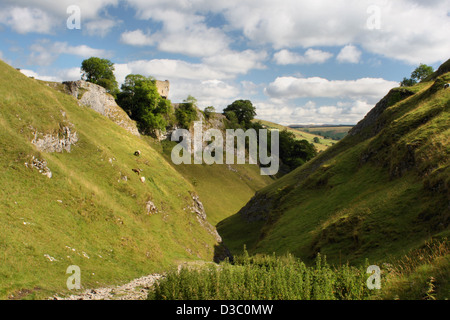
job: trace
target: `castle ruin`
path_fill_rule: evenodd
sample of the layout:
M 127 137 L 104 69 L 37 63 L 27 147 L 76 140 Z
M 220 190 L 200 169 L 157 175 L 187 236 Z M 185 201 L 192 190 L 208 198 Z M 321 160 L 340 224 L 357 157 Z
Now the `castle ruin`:
M 170 84 L 168 80 L 162 81 L 156 80 L 155 84 L 158 91 L 158 92 L 162 98 L 167 99 L 169 95 Z

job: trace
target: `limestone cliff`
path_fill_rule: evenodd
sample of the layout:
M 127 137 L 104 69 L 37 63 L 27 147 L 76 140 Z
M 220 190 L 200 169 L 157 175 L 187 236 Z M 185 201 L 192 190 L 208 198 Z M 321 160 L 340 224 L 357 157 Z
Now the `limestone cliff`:
M 134 121 L 130 119 L 126 112 L 118 106 L 115 100 L 111 95 L 107 93 L 106 89 L 98 85 L 82 80 L 72 81 L 63 82 L 65 92 L 73 96 L 78 100 L 78 104 L 90 107 L 92 109 L 105 116 L 134 135 L 140 136 L 139 132 Z

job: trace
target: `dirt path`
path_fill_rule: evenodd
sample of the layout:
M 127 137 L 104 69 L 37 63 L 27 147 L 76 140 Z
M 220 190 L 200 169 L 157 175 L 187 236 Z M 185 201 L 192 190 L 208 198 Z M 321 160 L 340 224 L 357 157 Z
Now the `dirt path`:
M 160 279 L 163 275 L 159 274 L 152 274 L 134 280 L 126 284 L 119 286 L 115 286 L 93 289 L 89 289 L 78 295 L 71 295 L 66 297 L 62 297 L 58 295 L 54 295 L 50 300 L 143 300 L 147 299 L 148 291 L 152 287 L 156 280 Z
M 66 296 L 61 296 L 56 294 L 49 298 L 49 300 L 143 300 L 147 299 L 148 293 L 156 281 L 164 276 L 163 274 L 154 273 L 146 276 L 141 277 L 123 285 L 115 286 L 111 286 L 93 289 L 86 289 L 83 293 Z M 192 261 L 188 262 L 185 262 L 178 265 L 178 271 L 182 268 L 195 268 L 207 264 L 216 264 L 212 262 L 200 261 Z

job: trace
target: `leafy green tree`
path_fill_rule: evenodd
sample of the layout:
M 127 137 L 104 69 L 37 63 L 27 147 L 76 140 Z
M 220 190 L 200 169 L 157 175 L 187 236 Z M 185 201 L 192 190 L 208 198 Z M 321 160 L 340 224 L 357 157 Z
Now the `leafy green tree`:
M 232 104 L 227 106 L 223 111 L 225 116 L 230 120 L 227 115 L 232 115 L 228 112 L 234 112 L 235 116 L 237 117 L 238 123 L 247 128 L 251 128 L 251 122 L 254 118 L 256 114 L 256 109 L 253 105 L 250 100 L 235 100 Z
M 129 74 L 126 78 L 124 83 L 121 88 L 122 90 L 117 97 L 117 102 L 129 115 L 132 119 L 137 121 L 140 131 L 146 134 L 154 134 L 156 130 L 164 130 L 169 123 L 173 121 L 171 118 L 172 108 L 170 101 L 165 99 L 160 96 L 156 87 L 155 79 L 151 77 L 146 77 L 139 74 Z
M 196 98 L 190 95 L 188 95 L 188 97 L 184 100 L 183 101 L 184 103 L 188 103 L 191 104 L 196 107 L 197 106 L 197 102 L 198 102 Z
M 401 83 L 400 84 L 401 87 L 407 87 L 412 86 L 418 83 L 417 82 L 417 81 L 413 79 L 404 77 Z
M 292 170 L 301 165 L 315 156 L 317 152 L 313 144 L 310 143 L 306 140 L 299 140 L 295 139 L 295 134 L 286 130 L 281 131 L 279 135 L 279 142 L 280 158 L 283 164 L 287 165 L 291 171 Z
M 420 64 L 411 74 L 411 78 L 414 79 L 419 82 L 423 80 L 433 73 L 434 71 L 432 67 L 424 64 Z
M 110 93 L 114 95 L 118 94 L 118 84 L 115 77 L 114 72 L 114 64 L 109 60 L 96 57 L 91 57 L 91 58 L 84 60 L 81 67 L 82 72 L 82 79 L 99 85 L 103 87 Z
M 434 71 L 432 67 L 424 64 L 420 64 L 411 74 L 411 78 L 406 78 L 405 76 L 400 84 L 400 86 L 405 87 L 412 86 L 422 81 L 432 74 Z
M 213 106 L 209 106 L 204 109 L 204 114 L 206 119 L 210 119 L 210 118 L 213 114 L 215 112 L 215 108 Z
M 237 129 L 241 128 L 241 125 L 240 125 L 237 117 L 234 111 L 225 111 L 224 114 L 226 117 L 228 121 L 227 126 L 228 129 Z
M 193 121 L 197 120 L 197 107 L 196 109 L 197 99 L 189 95 L 179 106 L 175 111 L 175 114 L 177 121 L 181 128 L 189 129 Z

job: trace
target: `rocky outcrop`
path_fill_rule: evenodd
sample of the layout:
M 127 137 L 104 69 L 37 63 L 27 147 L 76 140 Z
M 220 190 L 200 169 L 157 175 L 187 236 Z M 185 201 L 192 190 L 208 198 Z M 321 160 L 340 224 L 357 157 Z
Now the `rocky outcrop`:
M 134 121 L 131 120 L 124 110 L 118 106 L 113 96 L 107 93 L 106 89 L 98 85 L 82 80 L 76 81 L 68 81 L 63 83 L 66 92 L 76 98 L 79 105 L 84 105 L 107 117 L 117 124 L 136 136 L 140 136 L 139 132 Z
M 222 239 L 218 233 L 215 227 L 210 224 L 207 220 L 207 216 L 204 207 L 197 194 L 193 192 L 190 193 L 190 194 L 192 198 L 192 204 L 189 208 L 191 212 L 196 214 L 198 222 L 212 235 L 213 235 L 217 242 L 221 243 Z
M 25 166 L 28 168 L 34 169 L 38 170 L 40 174 L 47 176 L 48 178 L 52 178 L 52 173 L 50 169 L 49 169 L 47 165 L 47 161 L 43 159 L 39 159 L 34 156 L 31 156 L 31 158 L 29 162 L 25 162 Z
M 197 121 L 202 121 L 202 128 L 203 132 L 209 129 L 216 129 L 220 130 L 225 134 L 226 127 L 225 122 L 226 118 L 224 114 L 216 113 L 212 114 L 209 118 L 206 118 L 202 112 L 197 108 Z M 178 129 L 180 129 L 176 124 L 175 126 L 167 127 L 165 131 L 156 130 L 155 136 L 159 141 L 170 140 L 173 132 Z M 194 133 L 194 128 L 193 123 L 189 130 L 192 138 Z M 172 104 L 174 109 L 178 108 L 180 104 L 174 103 Z M 203 143 L 204 146 L 209 145 L 205 140 Z
M 71 146 L 78 142 L 78 136 L 77 132 L 73 130 L 70 126 L 64 126 L 58 133 L 54 134 L 45 134 L 35 131 L 34 138 L 31 142 L 33 144 L 37 147 L 38 150 L 45 152 L 61 152 L 65 151 L 70 153 L 71 149 Z

